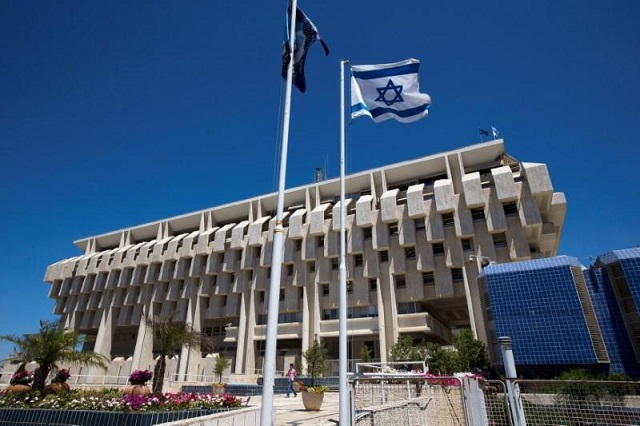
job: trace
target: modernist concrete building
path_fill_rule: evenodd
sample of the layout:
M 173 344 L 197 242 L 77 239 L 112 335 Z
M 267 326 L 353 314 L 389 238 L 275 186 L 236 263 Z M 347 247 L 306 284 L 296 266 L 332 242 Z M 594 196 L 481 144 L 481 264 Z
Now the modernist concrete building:
M 477 279 L 481 292 L 492 365 L 500 368 L 502 362 L 497 337 L 508 336 L 512 338 L 514 357 L 519 373 L 529 378 L 553 378 L 561 372 L 574 368 L 583 368 L 598 374 L 623 373 L 635 378 L 640 376 L 640 248 L 611 251 L 598 257 L 594 265 L 585 268 L 576 258 L 563 256 L 504 264 L 488 265 Z
M 483 258 L 502 263 L 556 255 L 566 211 L 565 194 L 554 191 L 546 164 L 520 162 L 506 153 L 501 139 L 347 176 L 347 199 L 348 337 L 350 358 L 357 358 L 364 344 L 372 349 L 374 358 L 384 360 L 400 334 L 449 344 L 457 329 L 472 326 L 481 340 L 487 341 L 476 278 Z M 48 266 L 45 277 L 64 325 L 96 337 L 93 349 L 110 357 L 130 360 L 127 368 L 146 368 L 153 363 L 153 338 L 142 316 L 157 316 L 189 323 L 212 339 L 216 352 L 224 352 L 233 359 L 232 371 L 239 374 L 260 371 L 265 347 L 268 290 L 271 265 L 276 194 L 270 194 L 75 241 L 81 254 Z M 285 239 L 278 322 L 277 369 L 282 369 L 318 338 L 326 343 L 333 358 L 338 356 L 339 179 L 331 179 L 286 191 Z M 181 375 L 202 374 L 207 365 L 198 351 L 183 349 L 175 367 Z

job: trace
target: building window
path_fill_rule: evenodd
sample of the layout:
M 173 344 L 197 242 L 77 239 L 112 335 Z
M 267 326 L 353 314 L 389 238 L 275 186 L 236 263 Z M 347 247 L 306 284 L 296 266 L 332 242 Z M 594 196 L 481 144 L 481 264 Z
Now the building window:
M 389 233 L 390 236 L 397 235 L 398 235 L 399 230 L 398 229 L 398 225 L 397 223 L 393 223 L 388 225 Z
M 405 258 L 408 260 L 415 260 L 416 258 L 416 254 L 415 247 L 406 247 L 404 248 L 405 254 Z
M 258 299 L 260 303 L 264 303 L 265 301 L 265 296 L 266 292 L 264 291 L 258 291 Z
M 388 262 L 389 258 L 388 257 L 388 251 L 384 250 L 379 252 L 379 260 L 381 263 L 386 262 Z
M 286 265 L 287 270 L 287 274 L 288 276 L 292 276 L 294 271 L 294 268 L 292 264 L 287 264 L 289 265 Z
M 285 293 L 284 289 L 280 289 L 279 298 L 280 301 L 284 301 L 285 299 Z
M 516 202 L 509 202 L 503 204 L 503 208 L 505 216 L 509 216 L 518 215 L 518 210 Z
M 428 272 L 424 272 L 422 273 L 423 283 L 425 285 L 431 285 L 435 284 L 434 273 L 435 272 L 429 271 Z
M 470 251 L 474 250 L 473 242 L 474 241 L 470 238 L 466 239 L 462 239 L 462 243 L 463 251 Z
M 395 276 L 395 285 L 396 289 L 405 288 L 406 288 L 406 279 L 404 275 L 399 275 Z
M 254 253 L 255 253 L 255 257 L 256 259 L 260 259 L 262 250 L 261 251 L 261 247 L 256 247 Z
M 370 291 L 376 291 L 377 289 L 377 280 L 375 279 L 369 279 L 369 287 Z
M 325 240 L 324 236 L 321 236 L 317 238 L 317 247 L 322 247 L 323 249 Z
M 442 243 L 434 243 L 433 245 L 432 243 L 433 252 L 434 256 L 443 255 L 444 255 L 444 247 Z
M 464 279 L 463 271 L 462 268 L 454 268 L 452 269 L 451 270 L 452 279 L 455 283 L 455 281 L 463 281 Z
M 323 320 L 335 320 L 339 318 L 338 309 L 326 309 L 322 310 Z
M 495 248 L 500 247 L 507 247 L 507 242 L 505 233 L 499 233 L 497 234 L 493 234 L 493 240 Z
M 444 227 L 450 227 L 455 225 L 453 213 L 445 213 L 447 214 L 443 214 L 442 217 Z
M 331 260 L 332 270 L 334 270 L 338 269 L 339 265 L 339 259 L 337 258 L 332 258 Z
M 222 298 L 221 306 L 222 304 L 222 306 L 226 306 L 227 304 L 227 299 L 228 301 L 227 295 L 223 295 Z
M 408 314 L 424 312 L 424 311 L 420 304 L 415 302 L 407 302 L 403 303 L 398 303 L 397 306 L 398 310 L 398 314 Z
M 415 219 L 414 222 L 415 226 L 415 230 L 418 231 L 425 230 L 426 226 L 424 217 L 419 219 Z
M 309 273 L 314 273 L 316 269 L 315 261 L 311 262 L 310 261 L 308 268 Z
M 296 252 L 300 252 L 302 247 L 302 240 L 298 239 L 296 240 L 294 240 L 294 244 L 295 250 Z
M 348 281 L 346 284 L 346 288 L 347 294 L 352 294 L 353 292 L 353 281 Z
M 473 221 L 480 221 L 485 220 L 485 217 L 484 210 L 481 206 L 481 208 L 475 208 L 471 209 L 471 213 Z
M 329 285 L 327 284 L 323 284 L 322 286 L 321 284 L 322 290 L 322 295 L 325 296 L 329 296 Z
M 372 228 L 370 227 L 368 228 L 364 228 L 363 231 L 363 235 L 365 240 L 367 239 L 371 239 L 372 237 Z
M 247 280 L 250 281 L 253 279 L 254 272 L 252 271 L 254 270 L 251 270 L 247 271 Z
M 268 267 L 266 269 L 266 274 L 267 278 L 271 278 L 271 269 L 272 268 Z
M 363 255 L 361 254 L 357 254 L 355 255 L 354 256 L 354 266 L 357 267 L 363 266 Z

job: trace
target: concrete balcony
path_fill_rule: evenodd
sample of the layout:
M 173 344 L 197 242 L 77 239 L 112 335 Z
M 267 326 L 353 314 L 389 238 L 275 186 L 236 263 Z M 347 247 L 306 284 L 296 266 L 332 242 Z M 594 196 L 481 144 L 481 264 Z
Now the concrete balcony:
M 403 333 L 420 332 L 440 337 L 446 341 L 451 341 L 452 337 L 452 334 L 449 329 L 425 312 L 424 313 L 398 314 L 398 332 Z
M 360 335 L 368 335 L 372 333 L 377 333 L 379 329 L 378 321 L 378 317 L 366 317 L 362 318 L 356 318 L 348 319 L 347 326 L 349 336 Z M 339 320 L 325 320 L 320 322 L 320 337 L 335 337 L 339 335 Z
M 278 324 L 277 333 L 277 338 L 280 339 L 302 338 L 302 322 L 297 322 L 295 323 L 286 323 Z M 266 324 L 264 325 L 256 325 L 254 331 L 254 338 L 257 340 L 266 340 L 267 328 Z

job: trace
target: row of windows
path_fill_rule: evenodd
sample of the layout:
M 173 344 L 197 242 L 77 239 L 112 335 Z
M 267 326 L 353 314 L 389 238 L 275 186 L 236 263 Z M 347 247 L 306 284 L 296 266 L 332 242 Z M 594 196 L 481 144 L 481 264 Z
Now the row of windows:
M 303 317 L 302 312 L 290 312 L 286 313 L 279 313 L 278 318 L 278 323 L 282 324 L 283 323 L 295 323 L 303 321 Z M 258 325 L 266 325 L 268 321 L 268 314 L 261 314 L 257 316 L 256 323 Z
M 373 318 L 378 317 L 378 310 L 377 306 L 372 305 L 370 306 L 366 306 L 349 308 L 347 312 L 347 316 L 349 319 L 356 318 L 366 318 L 368 317 Z M 339 319 L 339 309 L 323 309 L 322 314 L 322 320 L 335 320 Z
M 502 205 L 505 216 L 518 215 L 518 208 L 516 202 L 507 202 Z M 485 220 L 485 215 L 483 207 L 471 209 L 471 214 L 473 221 L 478 221 Z M 447 227 L 454 226 L 455 222 L 453 213 L 446 213 L 442 215 L 443 226 Z M 422 218 L 414 221 L 416 231 L 425 229 L 425 222 Z M 398 223 L 388 225 L 390 235 L 398 235 Z M 364 239 L 371 239 L 372 235 L 372 227 L 363 229 Z M 191 240 L 191 249 L 194 249 L 198 243 L 199 234 Z M 186 238 L 181 238 L 176 245 L 176 250 L 182 249 Z M 169 242 L 165 242 L 162 247 L 161 254 L 166 254 L 170 245 Z M 302 240 L 295 240 L 295 250 L 300 251 L 302 247 Z M 115 258 L 115 254 L 111 253 L 106 260 L 107 264 L 110 266 Z M 140 255 L 141 247 L 137 247 L 132 259 L 136 261 Z M 324 245 L 324 237 L 318 237 L 318 246 Z M 100 267 L 103 261 L 103 256 L 99 256 L 96 266 Z M 263 223 L 263 232 L 268 231 L 268 222 Z M 256 256 L 260 256 L 260 247 L 256 251 Z M 211 239 L 214 234 L 212 234 L 207 237 Z
M 518 214 L 517 206 L 515 202 L 503 204 L 504 211 L 506 216 Z M 506 238 L 504 233 L 493 234 L 494 244 L 497 248 L 506 246 Z M 448 227 L 453 226 L 455 222 L 453 213 L 447 213 L 442 215 L 443 221 L 443 226 Z M 485 219 L 484 208 L 471 209 L 472 216 L 474 221 Z M 464 251 L 470 251 L 474 250 L 473 240 L 470 238 L 465 238 L 461 240 Z M 433 245 L 434 256 L 444 254 L 444 247 L 440 242 Z M 416 231 L 425 230 L 425 222 L 422 218 L 414 221 Z M 397 223 L 388 224 L 389 231 L 391 235 L 398 235 L 399 232 Z M 367 228 L 363 228 L 364 239 L 372 239 L 372 227 Z M 415 249 L 410 248 L 406 248 L 406 255 L 407 259 L 415 259 Z M 262 247 L 254 247 L 254 257 L 257 259 L 261 257 L 262 251 Z M 324 247 L 325 243 L 325 236 L 319 236 L 316 243 L 318 247 Z M 302 240 L 299 239 L 294 241 L 296 251 L 302 251 Z M 217 253 L 217 263 L 222 263 L 224 260 L 224 253 Z M 388 255 L 380 251 L 381 261 L 388 261 Z M 362 265 L 361 255 L 355 255 L 360 257 L 355 259 L 355 265 L 358 266 Z M 107 258 L 108 265 L 111 265 L 114 259 L 114 253 Z M 102 255 L 97 262 L 97 268 L 101 265 L 103 258 Z M 134 261 L 137 259 L 140 249 L 138 248 L 134 257 Z M 288 269 L 287 274 L 292 276 L 293 270 Z M 333 269 L 337 269 L 337 262 Z

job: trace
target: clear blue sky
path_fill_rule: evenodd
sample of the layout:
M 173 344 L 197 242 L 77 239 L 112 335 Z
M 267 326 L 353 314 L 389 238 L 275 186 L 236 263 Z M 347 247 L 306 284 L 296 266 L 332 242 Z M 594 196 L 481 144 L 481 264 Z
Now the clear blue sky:
M 286 2 L 152 1 L 0 0 L 0 128 L 1 158 L 0 334 L 35 332 L 39 319 L 52 319 L 53 304 L 43 277 L 48 264 L 80 254 L 74 240 L 267 193 L 276 190 L 281 101 L 284 87 L 280 74 L 281 49 Z M 559 253 L 577 256 L 584 262 L 608 250 L 639 245 L 637 169 L 640 104 L 640 2 L 633 0 L 447 1 L 443 0 L 365 1 L 300 1 L 299 5 L 318 27 L 332 54 L 325 58 L 319 45 L 313 46 L 307 61 L 307 94 L 294 92 L 287 187 L 311 183 L 316 166 L 328 165 L 328 177 L 338 176 L 339 132 L 339 59 L 349 59 L 353 64 L 388 63 L 414 57 L 421 60 L 420 88 L 434 99 L 429 117 L 412 124 L 375 123 L 360 117 L 348 130 L 348 173 L 479 143 L 478 127 L 496 126 L 504 137 L 507 152 L 522 161 L 547 163 L 555 189 L 566 193 L 568 212 Z M 0 358 L 12 349 L 2 342 Z

